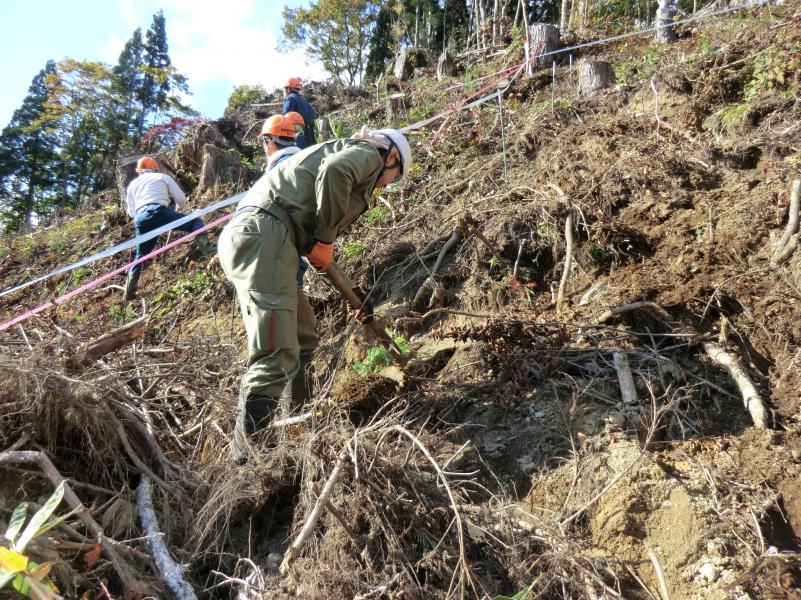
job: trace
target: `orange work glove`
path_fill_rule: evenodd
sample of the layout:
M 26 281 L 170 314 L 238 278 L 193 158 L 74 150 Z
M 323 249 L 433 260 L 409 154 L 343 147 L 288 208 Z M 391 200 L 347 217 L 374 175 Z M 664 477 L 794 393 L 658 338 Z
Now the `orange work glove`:
M 324 272 L 328 270 L 333 260 L 333 243 L 316 242 L 310 252 L 306 254 L 306 256 L 311 264 L 317 269 Z

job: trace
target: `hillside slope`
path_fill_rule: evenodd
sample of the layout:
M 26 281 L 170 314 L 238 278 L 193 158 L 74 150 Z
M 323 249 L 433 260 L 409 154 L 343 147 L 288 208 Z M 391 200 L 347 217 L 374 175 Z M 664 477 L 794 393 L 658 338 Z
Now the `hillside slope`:
M 134 494 L 145 473 L 153 480 L 154 500 L 167 544 L 203 598 L 490 598 L 530 588 L 536 598 L 801 598 L 801 357 L 798 315 L 800 254 L 779 263 L 774 248 L 787 223 L 792 181 L 798 179 L 801 41 L 797 2 L 773 10 L 759 9 L 695 25 L 666 48 L 639 37 L 586 50 L 584 56 L 613 63 L 618 84 L 589 97 L 577 95 L 575 73 L 562 64 L 552 90 L 550 69 L 514 78 L 500 108 L 497 101 L 462 111 L 410 134 L 417 163 L 405 184 L 378 197 L 374 206 L 337 245 L 336 257 L 355 281 L 372 290 L 379 309 L 416 353 L 402 372 L 382 368 L 378 346 L 319 277 L 309 275 L 307 286 L 318 316 L 322 343 L 315 361 L 316 399 L 299 421 L 270 428 L 258 459 L 240 468 L 227 462 L 227 446 L 245 353 L 239 309 L 215 259 L 194 263 L 180 249 L 162 256 L 141 278 L 142 304 L 121 305 L 119 288 L 98 288 L 1 335 L 0 444 L 45 451 L 110 537 L 122 541 L 118 562 L 85 558 L 95 548 L 76 519 L 71 533 L 58 529 L 29 550 L 32 558 L 56 561 L 55 579 L 70 598 L 108 586 L 114 598 L 126 592 L 165 596 L 164 584 L 146 557 Z M 79 216 L 70 216 L 49 230 L 3 240 L 0 283 L 4 288 L 127 238 L 131 230 L 110 192 Z M 423 73 L 404 85 L 407 123 L 431 116 L 478 89 L 477 78 L 520 62 L 515 44 L 505 56 L 467 69 L 460 88 Z M 7 318 L 124 263 L 121 256 L 0 299 Z M 135 318 L 144 308 L 151 317 L 143 339 L 88 365 L 75 361 L 78 345 Z M 2 465 L 3 522 L 22 499 L 44 500 L 53 487 L 33 470 Z M 386 89 L 351 99 L 338 114 L 345 128 L 383 124 Z M 721 350 L 737 361 L 768 409 L 763 427 L 727 369 L 714 359 Z M 332 492 L 287 574 L 279 570 L 283 556 L 312 513 L 327 482 Z

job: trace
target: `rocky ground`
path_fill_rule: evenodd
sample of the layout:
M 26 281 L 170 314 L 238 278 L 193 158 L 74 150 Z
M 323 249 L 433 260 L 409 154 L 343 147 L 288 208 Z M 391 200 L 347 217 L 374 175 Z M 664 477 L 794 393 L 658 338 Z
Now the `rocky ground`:
M 322 339 L 315 365 L 317 396 L 298 421 L 270 427 L 256 460 L 240 468 L 227 462 L 226 448 L 244 355 L 239 309 L 215 259 L 195 263 L 180 249 L 163 256 L 141 278 L 142 302 L 123 306 L 117 286 L 99 287 L 2 335 L 1 447 L 45 452 L 119 549 L 116 563 L 76 516 L 30 548 L 31 557 L 55 562 L 54 579 L 66 596 L 90 598 L 141 594 L 166 595 L 164 584 L 146 553 L 134 492 L 148 474 L 164 539 L 199 595 L 211 598 L 504 598 L 529 590 L 531 598 L 801 598 L 801 415 L 798 314 L 800 254 L 781 260 L 775 247 L 787 224 L 792 180 L 798 179 L 801 39 L 795 3 L 771 10 L 755 9 L 685 30 L 670 47 L 654 47 L 645 37 L 594 48 L 588 56 L 613 63 L 618 84 L 589 97 L 577 95 L 575 75 L 563 64 L 552 91 L 550 70 L 515 78 L 503 102 L 503 137 L 497 101 L 466 110 L 410 134 L 417 162 L 408 181 L 385 193 L 337 247 L 337 261 L 375 297 L 379 312 L 414 353 L 405 367 L 386 367 L 378 344 L 318 276 L 307 277 Z M 0 279 L 4 288 L 128 238 L 131 229 L 111 191 L 84 211 L 38 233 L 3 239 Z M 204 143 L 236 156 L 250 179 L 262 165 L 251 133 L 258 117 L 244 113 L 202 127 L 173 158 L 185 185 L 203 185 L 192 198 L 201 205 L 244 186 L 243 179 L 216 182 L 200 176 Z M 506 55 L 463 71 L 450 89 L 424 72 L 399 85 L 406 95 L 405 124 L 427 117 L 480 88 L 479 76 L 513 65 L 521 58 L 513 43 Z M 384 122 L 384 99 L 397 83 L 374 90 L 319 93 L 344 129 Z M 126 260 L 119 256 L 0 299 L 6 318 L 86 282 Z M 53 489 L 36 466 L 2 465 L 0 522 L 23 500 L 42 503 Z M 146 313 L 151 316 L 141 340 L 88 364 L 77 359 L 81 344 Z M 715 355 L 722 350 L 740 365 L 768 410 L 763 418 Z M 314 525 L 291 563 L 280 568 L 290 545 L 306 523 Z

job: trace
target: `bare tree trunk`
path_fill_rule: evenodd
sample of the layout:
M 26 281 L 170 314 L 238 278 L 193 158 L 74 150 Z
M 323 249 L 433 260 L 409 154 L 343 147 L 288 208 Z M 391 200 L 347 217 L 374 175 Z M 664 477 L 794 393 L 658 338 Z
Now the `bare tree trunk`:
M 479 17 L 478 22 L 478 30 L 480 34 L 480 38 L 481 42 L 480 47 L 486 49 L 488 45 L 487 43 L 485 26 L 486 22 L 486 12 L 482 0 L 475 0 L 478 7 L 478 13 Z
M 501 20 L 499 14 L 498 5 L 500 2 L 500 0 L 496 0 L 492 7 L 492 45 L 496 47 L 501 36 Z
M 569 0 L 562 0 L 561 4 L 560 19 L 560 23 L 559 28 L 561 33 L 565 33 L 568 27 L 569 19 L 570 4 Z
M 417 47 L 419 46 L 419 0 L 417 0 L 415 8 L 415 23 L 414 42 L 414 46 Z
M 659 0 L 659 6 L 656 15 L 656 29 L 655 42 L 666 44 L 671 43 L 676 40 L 676 35 L 672 28 L 672 24 L 676 13 L 676 0 Z
M 570 28 L 581 33 L 585 32 L 588 24 L 588 0 L 578 0 L 573 3 L 573 14 L 571 21 Z

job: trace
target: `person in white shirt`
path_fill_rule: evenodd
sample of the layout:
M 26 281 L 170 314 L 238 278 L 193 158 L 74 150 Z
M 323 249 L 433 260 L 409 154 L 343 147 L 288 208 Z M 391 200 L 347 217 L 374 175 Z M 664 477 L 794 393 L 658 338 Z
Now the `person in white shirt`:
M 158 172 L 158 164 L 151 156 L 144 156 L 138 160 L 136 170 L 139 175 L 129 184 L 126 193 L 126 207 L 128 215 L 133 218 L 137 237 L 185 216 L 171 207 L 182 208 L 187 202 L 186 197 L 176 182 L 170 176 Z M 135 299 L 140 275 L 148 260 L 135 265 L 128 271 L 124 294 L 124 301 Z M 213 253 L 214 249 L 209 243 L 204 233 L 194 238 L 195 253 L 206 256 Z M 135 260 L 150 253 L 155 248 L 157 237 L 137 244 Z M 174 228 L 186 232 L 193 232 L 204 227 L 203 221 L 199 217 Z

